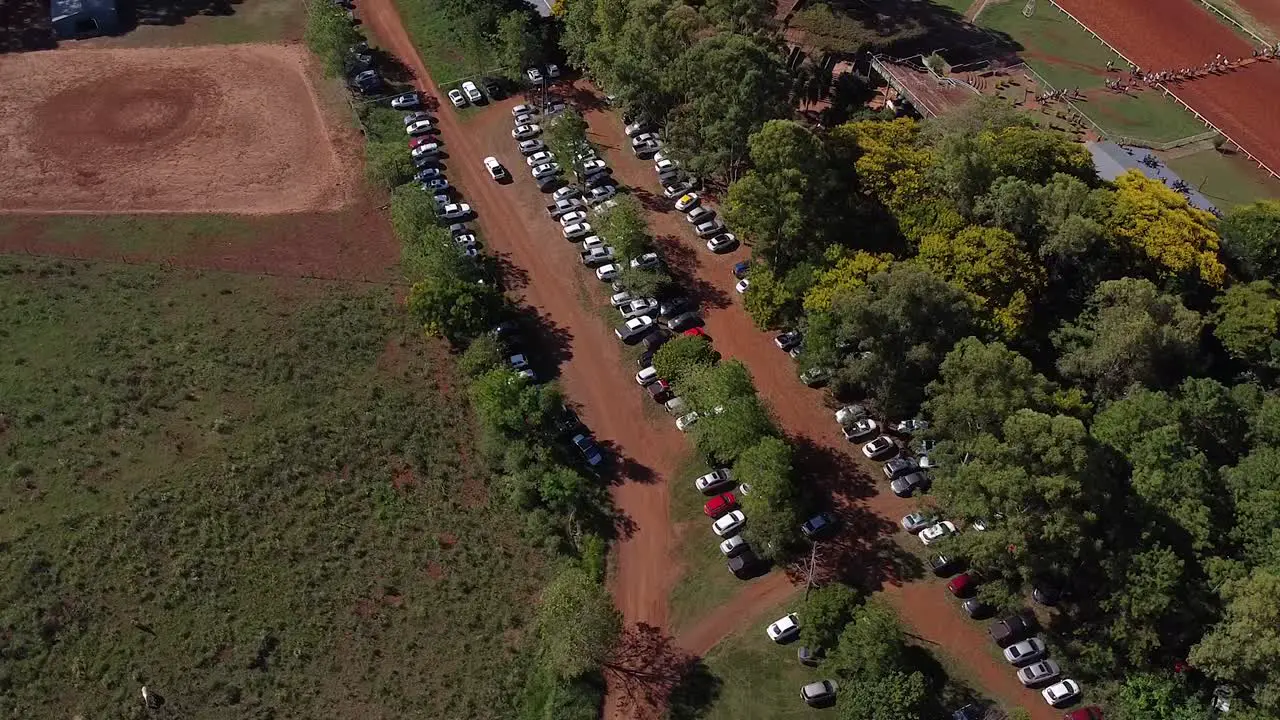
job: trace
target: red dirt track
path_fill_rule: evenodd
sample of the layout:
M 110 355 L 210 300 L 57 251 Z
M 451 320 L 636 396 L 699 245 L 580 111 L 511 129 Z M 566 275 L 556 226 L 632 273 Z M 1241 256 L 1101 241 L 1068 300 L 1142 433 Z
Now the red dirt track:
M 1217 18 L 1191 0 L 1053 0 L 1060 6 L 1118 51 L 1147 71 L 1174 70 L 1198 66 L 1221 54 L 1232 60 L 1251 57 L 1254 48 Z M 1280 172 L 1280 124 L 1275 121 L 1276 102 L 1280 95 L 1280 61 L 1273 60 L 1170 86 L 1170 90 L 1273 171 Z
M 237 45 L 210 47 L 125 49 L 71 49 L 6 55 L 0 69 L 0 212 L 211 212 L 267 214 L 334 210 L 349 202 L 349 182 L 307 76 L 309 56 L 299 45 Z
M 1256 20 L 1264 24 L 1274 33 L 1280 33 L 1280 4 L 1273 0 L 1235 0 L 1236 4 L 1242 8 Z M 1259 28 L 1253 28 L 1265 37 L 1266 33 L 1260 32 Z

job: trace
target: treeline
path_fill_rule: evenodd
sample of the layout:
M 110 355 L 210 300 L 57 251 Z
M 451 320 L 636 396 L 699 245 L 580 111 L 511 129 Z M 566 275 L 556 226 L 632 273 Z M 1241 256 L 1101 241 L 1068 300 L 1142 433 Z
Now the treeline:
M 748 140 L 749 168 L 728 189 L 723 211 L 731 227 L 754 249 L 746 307 L 760 327 L 796 326 L 806 333 L 800 367 L 830 369 L 834 394 L 864 400 L 887 417 L 922 415 L 933 423 L 924 437 L 940 442 L 930 505 L 961 524 L 982 520 L 986 531 L 962 533 L 949 543 L 984 579 L 979 596 L 997 608 L 1016 609 L 1035 588 L 1063 594 L 1060 614 L 1048 630 L 1077 677 L 1103 682 L 1109 717 L 1160 720 L 1202 713 L 1211 691 L 1221 683 L 1236 694 L 1232 711 L 1254 719 L 1280 717 L 1280 683 L 1268 668 L 1280 658 L 1280 603 L 1263 601 L 1280 585 L 1280 405 L 1280 292 L 1280 203 L 1266 202 L 1235 209 L 1220 218 L 1192 207 L 1182 195 L 1133 171 L 1110 183 L 1100 180 L 1084 147 L 996 105 L 978 104 L 968 112 L 941 121 L 856 121 L 821 132 L 784 120 L 768 122 Z

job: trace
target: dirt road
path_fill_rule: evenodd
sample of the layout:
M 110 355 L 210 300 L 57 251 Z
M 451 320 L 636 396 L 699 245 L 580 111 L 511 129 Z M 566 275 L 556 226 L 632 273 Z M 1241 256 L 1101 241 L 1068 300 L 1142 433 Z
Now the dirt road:
M 581 406 L 581 416 L 600 441 L 610 448 L 620 475 L 613 497 L 632 525 L 616 545 L 616 561 L 610 584 L 626 623 L 642 622 L 661 627 L 667 626 L 667 597 L 680 571 L 672 556 L 667 482 L 686 450 L 685 439 L 668 423 L 655 427 L 643 419 L 644 398 L 629 375 L 618 341 L 596 314 L 596 280 L 580 267 L 575 246 L 564 241 L 542 207 L 549 201 L 535 187 L 510 135 L 512 106 L 523 100 L 513 97 L 462 122 L 446 101 L 439 112 L 440 134 L 446 148 L 448 177 L 476 211 L 486 247 L 510 266 L 513 279 L 528 278 L 519 289 L 523 302 L 539 315 L 552 341 L 546 352 L 559 360 L 558 374 L 568 396 Z M 419 79 L 420 88 L 435 97 L 443 97 L 430 78 L 390 0 L 366 0 L 360 4 L 361 17 L 381 45 L 405 62 Z M 483 157 L 494 154 L 513 174 L 515 183 L 501 186 L 491 181 L 482 165 Z M 610 702 L 610 714 L 623 717 Z
M 798 379 L 793 361 L 772 343 L 772 333 L 756 330 L 733 287 L 732 266 L 750 255 L 746 249 L 714 256 L 695 238 L 684 218 L 659 193 L 651 161 L 634 158 L 617 118 L 599 109 L 588 88 L 580 85 L 575 101 L 582 107 L 597 108 L 585 114 L 596 142 L 603 147 L 616 176 L 651 210 L 649 224 L 670 266 L 700 300 L 706 321 L 705 329 L 724 357 L 737 359 L 749 366 L 760 394 L 770 403 L 794 446 L 803 485 L 815 485 L 829 493 L 846 528 L 838 539 L 819 548 L 820 572 L 884 593 L 883 597 L 898 609 L 908 630 L 927 646 L 936 646 L 961 662 L 973 681 L 1006 705 L 1027 707 L 1035 720 L 1057 720 L 1062 716 L 1020 685 L 1010 667 L 994 658 L 984 624 L 967 619 L 939 581 L 917 581 L 924 573 L 918 560 L 894 541 L 917 542 L 898 533 L 898 519 L 915 508 L 914 502 L 890 494 L 876 464 L 869 461 L 840 433 L 821 391 L 808 389 Z M 691 652 L 705 652 L 759 613 L 781 602 L 791 590 L 782 573 L 749 587 L 676 640 Z

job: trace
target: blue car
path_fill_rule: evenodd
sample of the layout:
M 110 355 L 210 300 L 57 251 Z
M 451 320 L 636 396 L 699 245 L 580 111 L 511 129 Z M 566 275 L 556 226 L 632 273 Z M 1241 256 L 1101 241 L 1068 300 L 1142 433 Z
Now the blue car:
M 734 277 L 738 279 L 743 279 L 747 274 L 750 268 L 750 264 L 749 261 L 743 261 L 734 265 L 733 272 Z

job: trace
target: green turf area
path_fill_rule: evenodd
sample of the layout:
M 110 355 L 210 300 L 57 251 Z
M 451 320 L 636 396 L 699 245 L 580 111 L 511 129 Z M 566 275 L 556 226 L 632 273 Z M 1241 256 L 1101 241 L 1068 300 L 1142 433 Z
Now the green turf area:
M 192 14 L 184 17 L 173 7 L 182 7 L 181 3 L 158 3 L 153 0 L 142 0 L 133 4 L 140 19 L 136 28 L 121 36 L 92 40 L 93 44 L 114 47 L 183 46 L 219 44 L 258 43 L 301 40 L 305 19 L 305 0 L 245 0 L 228 4 L 232 12 L 226 15 Z
M 1206 130 L 1205 126 L 1175 102 L 1154 91 L 1145 91 L 1133 96 L 1105 92 L 1106 63 L 1112 60 L 1117 68 L 1128 68 L 1124 61 L 1057 8 L 1047 3 L 1040 3 L 1031 19 L 1022 15 L 1023 2 L 1012 0 L 988 4 L 977 20 L 979 25 L 1006 35 L 1021 47 L 1020 57 L 1055 89 L 1090 91 L 1093 98 L 1074 105 L 1108 133 L 1155 143 L 1167 142 L 1199 134 Z
M 432 77 L 443 90 L 455 86 L 468 77 L 477 76 L 498 66 L 491 47 L 491 40 L 474 30 L 475 21 L 451 17 L 438 0 L 394 0 L 404 23 Z
M 1211 149 L 1167 160 L 1167 164 L 1188 184 L 1196 188 L 1220 209 L 1225 211 L 1237 205 L 1250 203 L 1258 200 L 1280 198 L 1280 181 L 1272 178 L 1247 158 L 1238 154 L 1226 154 Z
M 512 519 L 486 507 L 484 474 L 474 459 L 467 406 L 446 355 L 411 326 L 391 289 L 3 256 L 0 260 L 0 332 L 6 351 L 0 370 L 0 513 L 0 620 L 5 628 L 0 710 L 5 717 L 142 718 L 138 688 L 144 684 L 167 698 L 167 715 L 195 718 L 508 718 L 522 663 L 515 651 L 544 573 L 542 556 L 522 543 Z
M 169 215 L 147 214 L 143 215 L 52 215 L 42 218 L 42 239 L 73 246 L 83 243 L 86 238 L 96 238 L 114 253 L 130 254 L 137 253 L 166 255 L 173 253 L 176 248 L 197 248 L 216 243 L 230 245 L 253 242 L 263 230 L 262 223 L 242 216 L 228 215 Z

